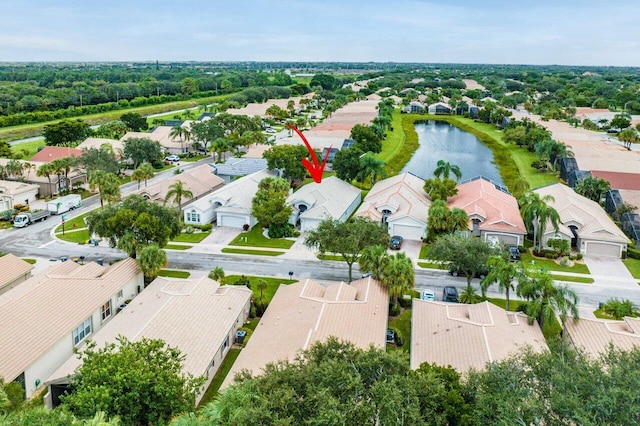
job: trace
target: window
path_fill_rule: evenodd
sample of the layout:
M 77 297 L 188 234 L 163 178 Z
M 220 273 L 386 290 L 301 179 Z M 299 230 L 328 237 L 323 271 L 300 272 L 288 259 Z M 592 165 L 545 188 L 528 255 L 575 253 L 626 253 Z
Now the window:
M 73 332 L 73 338 L 74 346 L 76 346 L 86 338 L 91 332 L 91 317 L 89 317 L 78 326 Z
M 192 222 L 199 223 L 200 221 L 200 214 L 193 211 L 191 212 L 187 212 L 187 222 Z
M 227 349 L 229 345 L 229 337 L 228 334 L 223 343 L 223 351 Z
M 112 300 L 108 300 L 101 308 L 101 320 L 104 321 L 110 317 L 112 312 L 111 301 Z

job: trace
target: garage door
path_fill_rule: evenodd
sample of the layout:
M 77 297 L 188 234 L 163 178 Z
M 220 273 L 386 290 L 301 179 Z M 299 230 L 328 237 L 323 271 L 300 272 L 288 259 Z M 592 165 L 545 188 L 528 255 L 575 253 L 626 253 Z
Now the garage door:
M 242 216 L 238 216 L 222 214 L 219 214 L 217 222 L 219 226 L 238 228 L 242 229 L 247 222 L 246 218 Z
M 423 229 L 420 227 L 405 225 L 395 224 L 392 226 L 390 226 L 390 235 L 398 235 L 402 237 L 407 240 L 421 240 L 423 233 Z
M 585 254 L 589 255 L 600 256 L 605 256 L 620 257 L 620 245 L 615 244 L 611 244 L 596 242 L 586 242 Z
M 494 234 L 488 233 L 485 238 L 488 241 L 495 239 L 504 245 L 518 245 L 518 237 L 513 235 L 498 234 Z

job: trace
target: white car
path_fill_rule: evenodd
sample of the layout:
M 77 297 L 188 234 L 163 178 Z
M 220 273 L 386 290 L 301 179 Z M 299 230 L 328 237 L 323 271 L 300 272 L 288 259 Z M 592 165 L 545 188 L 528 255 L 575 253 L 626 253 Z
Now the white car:
M 423 289 L 421 293 L 421 300 L 434 301 L 436 301 L 436 296 L 434 291 L 430 289 Z
M 175 162 L 180 161 L 180 157 L 176 155 L 170 155 L 166 157 L 165 156 L 165 160 L 171 162 Z
M 274 134 L 278 132 L 274 129 L 272 128 L 268 128 L 264 131 L 267 133 Z

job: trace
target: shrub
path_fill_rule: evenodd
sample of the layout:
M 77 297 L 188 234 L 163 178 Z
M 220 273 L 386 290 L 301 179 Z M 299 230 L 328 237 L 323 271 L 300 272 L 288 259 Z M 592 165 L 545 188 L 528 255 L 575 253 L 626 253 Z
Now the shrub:
M 242 275 L 232 284 L 235 285 L 244 285 L 248 287 L 249 288 L 251 288 L 251 284 L 249 278 L 244 275 Z
M 268 229 L 268 234 L 269 238 L 284 238 L 293 236 L 294 229 L 290 224 L 287 223 L 283 224 L 275 224 L 271 225 Z
M 560 261 L 560 265 L 564 267 L 569 267 L 570 265 L 570 259 L 565 256 L 566 257 L 562 257 Z
M 615 298 L 611 298 L 605 303 L 602 308 L 604 312 L 618 320 L 622 319 L 626 316 L 636 316 L 635 307 L 630 300 L 620 300 Z
M 203 232 L 207 232 L 212 230 L 213 225 L 210 223 L 202 225 L 201 224 L 200 228 Z
M 194 232 L 194 227 L 190 225 L 185 229 L 185 232 L 188 234 L 193 234 Z
M 395 306 L 392 302 L 389 306 L 389 315 L 392 316 L 397 316 L 400 314 L 401 310 L 400 305 Z
M 640 250 L 630 247 L 628 247 L 627 250 L 627 255 L 629 258 L 636 259 L 640 260 Z
M 628 254 L 626 250 L 623 250 L 621 254 L 621 258 L 624 259 L 626 259 L 628 256 Z
M 406 308 L 411 307 L 412 303 L 412 298 L 410 297 L 405 297 L 411 295 L 401 295 L 403 296 L 399 299 L 399 303 L 401 307 Z
M 518 246 L 518 248 L 517 246 L 518 250 L 521 254 L 526 252 L 526 248 L 523 246 Z
M 583 254 L 582 253 L 578 253 L 577 255 L 576 253 L 576 260 L 581 260 L 583 258 Z
M 250 227 L 249 224 L 244 224 L 242 228 L 244 232 L 245 232 L 249 231 Z
M 550 259 L 555 259 L 557 256 L 554 254 L 556 253 L 546 252 L 545 251 L 544 256 L 545 258 Z
M 256 318 L 256 307 L 254 303 L 252 303 L 250 308 L 249 317 L 250 318 Z

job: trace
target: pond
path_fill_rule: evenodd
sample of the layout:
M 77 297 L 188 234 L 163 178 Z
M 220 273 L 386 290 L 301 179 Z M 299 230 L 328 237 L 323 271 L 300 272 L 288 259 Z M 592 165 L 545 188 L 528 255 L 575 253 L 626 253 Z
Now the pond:
M 401 172 L 409 172 L 423 179 L 432 178 L 438 161 L 443 160 L 459 167 L 462 173 L 461 181 L 480 175 L 499 184 L 504 184 L 497 168 L 493 162 L 493 154 L 491 150 L 480 142 L 473 134 L 464 131 L 448 123 L 430 120 L 425 122 L 417 122 L 414 127 L 418 135 L 419 147 Z M 455 179 L 455 175 L 450 177 Z

